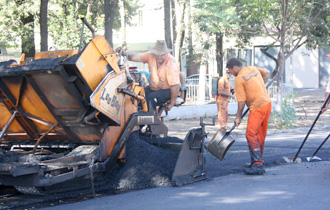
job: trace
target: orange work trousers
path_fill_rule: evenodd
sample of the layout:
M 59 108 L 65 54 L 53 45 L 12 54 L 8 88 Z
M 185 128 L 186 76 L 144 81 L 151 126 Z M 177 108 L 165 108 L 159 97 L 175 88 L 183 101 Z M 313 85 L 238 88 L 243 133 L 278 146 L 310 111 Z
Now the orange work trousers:
M 218 125 L 221 130 L 226 131 L 226 127 L 228 119 L 228 99 L 218 99 L 216 102 L 218 110 Z
M 264 144 L 267 132 L 269 117 L 271 113 L 271 110 L 272 106 L 270 101 L 269 103 L 261 107 L 256 109 L 257 110 L 250 111 L 248 121 L 246 132 L 246 136 L 249 147 L 253 150 L 260 150 L 261 154 L 261 160 L 259 161 L 263 162 L 262 157 L 264 148 Z

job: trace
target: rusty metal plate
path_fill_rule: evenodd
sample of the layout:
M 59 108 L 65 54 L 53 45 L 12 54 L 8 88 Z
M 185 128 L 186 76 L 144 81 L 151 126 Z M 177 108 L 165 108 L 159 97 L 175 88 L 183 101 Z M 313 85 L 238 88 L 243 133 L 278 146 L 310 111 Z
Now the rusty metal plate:
M 114 72 L 110 72 L 102 81 L 90 97 L 91 105 L 102 113 L 107 116 L 114 121 L 119 125 L 121 124 L 120 120 L 121 116 L 120 116 L 124 101 L 124 94 L 118 93 L 117 88 L 122 87 L 126 84 L 126 75 L 123 71 L 119 74 Z

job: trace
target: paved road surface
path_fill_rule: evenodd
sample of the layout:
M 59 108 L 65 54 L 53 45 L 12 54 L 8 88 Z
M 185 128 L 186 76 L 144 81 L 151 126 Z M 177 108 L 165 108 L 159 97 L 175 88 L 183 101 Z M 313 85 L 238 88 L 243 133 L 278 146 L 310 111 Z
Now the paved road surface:
M 223 161 L 209 161 L 213 158 L 207 153 L 205 155 L 208 159 L 206 163 L 209 178 L 204 181 L 180 187 L 173 187 L 169 186 L 126 193 L 118 195 L 101 197 L 77 203 L 57 206 L 47 209 L 51 210 L 64 209 L 79 209 L 83 210 L 96 209 L 100 210 L 105 209 L 119 209 L 128 210 L 142 209 L 146 210 L 163 209 L 228 209 L 236 210 L 244 209 L 266 209 L 270 210 L 285 209 L 329 209 L 330 203 L 329 195 L 330 193 L 330 165 L 329 154 L 330 144 L 325 144 L 317 155 L 322 158 L 322 161 L 307 162 L 305 158 L 311 155 L 330 131 L 325 129 L 311 134 L 310 138 L 306 143 L 301 153 L 302 163 L 294 164 L 292 163 L 267 163 L 266 175 L 254 176 L 243 175 L 242 169 L 244 162 L 248 157 L 247 150 L 243 148 L 244 138 L 238 138 L 229 153 Z M 284 139 L 281 133 L 271 135 L 268 139 L 265 154 L 265 162 L 275 159 L 281 162 L 281 155 L 295 154 L 297 149 L 306 133 L 302 132 L 296 133 L 288 133 Z M 234 164 L 232 160 L 235 156 L 239 156 L 235 164 L 240 165 L 236 171 L 232 169 L 228 170 L 228 163 Z M 226 170 L 231 172 L 222 174 Z M 211 166 L 209 162 L 216 165 Z M 292 150 L 289 154 L 287 150 Z

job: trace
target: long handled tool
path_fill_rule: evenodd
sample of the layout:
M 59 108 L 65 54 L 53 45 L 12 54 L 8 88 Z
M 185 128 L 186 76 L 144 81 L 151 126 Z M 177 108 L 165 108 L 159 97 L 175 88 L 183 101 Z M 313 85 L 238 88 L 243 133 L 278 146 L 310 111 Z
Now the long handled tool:
M 308 161 L 312 161 L 314 157 L 320 149 L 325 143 L 329 138 L 330 136 L 330 132 L 329 134 L 324 140 L 321 144 L 313 154 L 309 159 L 308 157 Z
M 330 95 L 329 95 L 323 104 L 320 111 L 319 112 L 313 123 L 308 132 L 300 147 L 297 152 L 292 162 L 295 163 L 298 156 L 308 137 L 317 121 L 319 117 L 322 113 L 322 109 L 325 107 L 328 102 L 330 98 Z

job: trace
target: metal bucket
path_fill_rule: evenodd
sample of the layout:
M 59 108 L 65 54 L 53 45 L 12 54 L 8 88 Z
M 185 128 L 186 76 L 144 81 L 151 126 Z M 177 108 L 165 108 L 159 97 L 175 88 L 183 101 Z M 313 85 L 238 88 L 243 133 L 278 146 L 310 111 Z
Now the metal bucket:
M 209 152 L 214 156 L 221 160 L 223 159 L 226 153 L 230 147 L 235 141 L 231 136 L 227 135 L 224 135 L 227 133 L 219 128 L 217 132 L 214 136 L 207 144 L 206 147 Z

